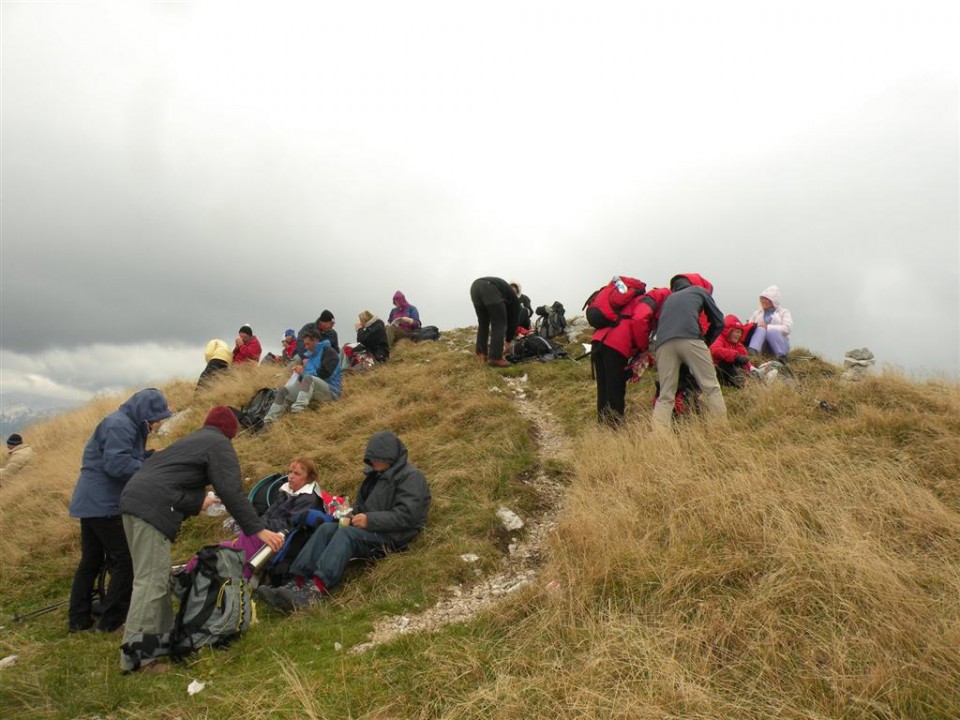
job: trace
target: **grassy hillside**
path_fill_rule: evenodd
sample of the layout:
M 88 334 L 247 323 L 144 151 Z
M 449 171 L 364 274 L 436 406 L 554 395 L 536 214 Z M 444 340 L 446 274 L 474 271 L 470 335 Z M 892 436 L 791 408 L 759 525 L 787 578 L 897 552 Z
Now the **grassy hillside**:
M 629 387 L 628 428 L 617 432 L 596 429 L 590 365 L 565 361 L 526 364 L 505 373 L 523 382 L 527 405 L 555 420 L 565 434 L 562 451 L 542 452 L 543 433 L 536 420 L 520 414 L 511 389 L 495 371 L 475 364 L 468 332 L 460 331 L 435 344 L 401 344 L 388 365 L 347 380 L 344 399 L 320 410 L 284 419 L 265 433 L 234 442 L 250 483 L 304 453 L 317 460 L 324 486 L 353 496 L 359 478 L 362 449 L 371 432 L 388 427 L 398 433 L 431 483 L 434 499 L 429 526 L 411 549 L 368 568 L 356 568 L 325 606 L 286 619 L 261 606 L 259 624 L 229 650 L 203 652 L 192 666 L 157 675 L 119 675 L 118 636 L 66 635 L 63 610 L 17 624 L 10 616 L 66 597 L 78 553 L 78 524 L 65 514 L 83 444 L 96 423 L 124 398 L 104 399 L 32 429 L 29 438 L 43 460 L 1 489 L 0 657 L 16 653 L 18 664 L 0 670 L 0 717 L 12 717 L 617 718 L 947 718 L 960 716 L 960 489 L 960 388 L 954 384 L 910 382 L 891 374 L 844 386 L 836 369 L 816 360 L 794 361 L 798 385 L 755 386 L 727 393 L 730 429 L 709 431 L 692 420 L 670 438 L 648 433 L 652 377 Z M 360 654 L 350 654 L 383 616 L 415 615 L 497 569 L 509 540 L 494 513 L 503 504 L 532 519 L 547 507 L 527 480 L 539 469 L 563 481 L 561 508 L 541 558 L 537 579 L 466 623 L 400 637 Z M 279 383 L 268 368 L 233 375 L 196 397 L 190 382 L 163 388 L 174 407 L 191 411 L 173 433 L 150 441 L 160 447 L 196 428 L 212 403 L 241 404 L 257 387 Z M 222 536 L 218 518 L 188 520 L 173 553 L 179 558 Z M 193 678 L 209 683 L 191 698 L 185 689 Z M 460 560 L 464 552 L 481 556 L 475 565 Z

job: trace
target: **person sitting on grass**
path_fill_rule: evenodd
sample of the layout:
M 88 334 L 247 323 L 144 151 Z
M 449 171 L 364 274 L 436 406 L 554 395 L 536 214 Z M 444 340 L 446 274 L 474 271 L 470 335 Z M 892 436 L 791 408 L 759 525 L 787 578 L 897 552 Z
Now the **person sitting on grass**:
M 370 437 L 364 455 L 364 478 L 359 487 L 352 513 L 340 523 L 328 522 L 320 525 L 294 560 L 290 568 L 294 581 L 276 589 L 265 585 L 258 587 L 257 596 L 269 605 L 284 612 L 292 612 L 320 603 L 324 593 L 333 589 L 340 581 L 348 562 L 353 558 L 380 557 L 384 552 L 401 550 L 412 542 L 426 523 L 431 499 L 430 491 L 423 473 L 407 459 L 407 449 L 394 433 L 382 430 Z
M 276 532 L 288 532 L 294 525 L 293 517 L 299 513 L 313 509 L 323 509 L 324 506 L 317 483 L 318 473 L 313 461 L 305 457 L 295 457 L 289 464 L 287 479 L 278 490 L 278 496 L 260 518 L 267 529 Z M 250 535 L 240 531 L 234 539 L 221 541 L 220 546 L 242 550 L 245 555 L 244 562 L 249 562 L 253 555 L 264 545 L 264 541 L 257 535 Z M 182 572 L 187 573 L 191 572 L 197 563 L 197 556 L 194 556 L 184 567 Z M 248 578 L 252 576 L 250 567 L 245 567 L 243 576 Z
M 782 306 L 780 291 L 775 284 L 762 291 L 759 299 L 760 307 L 749 316 L 746 330 L 749 338 L 747 346 L 751 354 L 771 354 L 780 362 L 786 362 L 790 347 L 789 336 L 792 330 L 792 313 Z
M 281 351 L 279 355 L 270 352 L 265 355 L 260 364 L 274 363 L 275 364 L 285 363 L 283 364 L 294 362 L 297 345 L 296 332 L 292 329 L 287 329 L 281 342 Z
M 235 342 L 235 346 L 232 353 L 232 364 L 240 364 L 246 362 L 259 363 L 262 351 L 262 348 L 259 340 L 253 333 L 252 328 L 248 325 L 243 325 L 239 330 Z
M 751 368 L 746 348 L 742 343 L 743 326 L 735 315 L 726 315 L 724 329 L 714 342 L 710 345 L 710 350 L 716 370 L 717 378 L 721 385 L 741 388 Z
M 29 445 L 25 444 L 21 435 L 13 432 L 7 439 L 6 444 L 9 457 L 6 464 L 0 470 L 0 480 L 9 479 L 18 473 L 32 461 L 34 456 L 34 451 Z
M 329 340 L 320 340 L 320 332 L 315 329 L 307 329 L 304 340 L 306 358 L 303 364 L 294 367 L 292 371 L 296 374 L 287 385 L 278 388 L 274 401 L 264 418 L 264 423 L 271 423 L 281 416 L 285 410 L 288 400 L 292 400 L 291 412 L 298 413 L 306 409 L 311 401 L 316 398 L 323 402 L 339 399 L 341 392 L 341 365 L 338 353 L 332 349 Z
M 355 327 L 357 332 L 357 342 L 378 362 L 384 362 L 388 359 L 390 349 L 384 322 L 367 310 L 363 310 L 358 317 L 358 322 Z
M 413 333 L 422 326 L 417 308 L 409 303 L 402 292 L 397 290 L 392 299 L 393 306 L 388 316 L 387 325 L 388 340 L 391 346 L 398 340 L 411 337 Z
M 196 389 L 200 390 L 207 386 L 216 375 L 228 369 L 232 361 L 232 353 L 230 348 L 225 341 L 218 339 L 213 339 L 208 342 L 205 348 L 204 358 L 207 363 L 198 380 Z

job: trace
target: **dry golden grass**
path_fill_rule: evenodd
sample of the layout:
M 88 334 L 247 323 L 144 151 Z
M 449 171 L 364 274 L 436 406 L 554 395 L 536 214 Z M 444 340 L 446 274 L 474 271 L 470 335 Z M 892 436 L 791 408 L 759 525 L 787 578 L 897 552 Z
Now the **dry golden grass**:
M 799 392 L 785 386 L 753 387 L 737 396 L 730 430 L 720 431 L 691 422 L 675 437 L 654 438 L 641 420 L 620 433 L 587 429 L 578 440 L 574 475 L 543 578 L 561 580 L 562 592 L 535 591 L 496 622 L 512 651 L 499 655 L 461 710 L 444 717 L 522 717 L 536 707 L 535 717 L 907 718 L 960 716 L 960 523 L 956 490 L 960 456 L 960 394 L 957 387 L 936 383 L 918 385 L 888 375 L 853 386 L 810 383 Z M 813 399 L 829 390 L 840 408 L 835 416 L 819 409 Z
M 444 586 L 474 577 L 457 555 L 493 542 L 496 506 L 505 499 L 530 501 L 514 478 L 533 464 L 529 430 L 497 388 L 496 374 L 474 364 L 465 332 L 437 344 L 401 345 L 387 366 L 350 379 L 340 402 L 300 416 L 286 416 L 266 433 L 236 440 L 245 475 L 252 482 L 302 452 L 317 460 L 325 486 L 353 494 L 363 445 L 372 432 L 387 427 L 398 432 L 431 482 L 435 503 L 428 529 L 409 553 L 361 572 L 315 613 L 263 623 L 242 642 L 244 654 L 209 655 L 192 672 L 216 678 L 210 693 L 182 711 L 184 679 L 118 682 L 114 670 L 97 670 L 82 681 L 113 700 L 77 705 L 88 714 L 146 717 L 351 717 L 377 719 L 654 718 L 926 718 L 960 718 L 960 386 L 948 383 L 915 383 L 889 373 L 850 386 L 839 382 L 837 369 L 817 360 L 794 362 L 799 382 L 727 392 L 730 428 L 708 428 L 693 420 L 669 437 L 649 435 L 649 384 L 631 388 L 628 426 L 619 433 L 595 428 L 589 366 L 566 363 L 524 365 L 530 395 L 550 408 L 571 436 L 573 463 L 562 471 L 571 481 L 537 581 L 473 622 L 432 635 L 406 636 L 359 657 L 333 653 L 332 642 L 356 643 L 379 612 L 407 612 L 431 602 Z M 24 577 L 64 595 L 76 558 L 76 525 L 65 513 L 83 443 L 97 421 L 118 403 L 104 400 L 35 428 L 30 439 L 44 460 L 1 491 L 4 605 L 25 598 Z M 28 670 L 7 693 L 22 716 L 68 716 L 65 698 L 49 699 L 51 672 L 69 683 L 95 651 L 67 642 L 63 658 L 45 643 L 57 635 L 50 629 L 28 636 L 2 636 L 2 651 L 20 653 L 31 667 L 53 664 L 51 671 Z M 258 386 L 278 384 L 268 368 L 225 378 L 195 398 L 188 382 L 165 387 L 173 405 L 193 412 L 161 445 L 195 428 L 212 403 L 241 404 Z M 219 536 L 216 522 L 202 518 L 186 523 L 181 553 Z
M 368 436 L 381 429 L 394 430 L 408 447 L 411 460 L 427 473 L 434 499 L 431 525 L 438 537 L 451 534 L 450 525 L 443 522 L 446 506 L 458 514 L 471 507 L 491 509 L 495 496 L 509 494 L 508 481 L 529 459 L 530 442 L 524 423 L 512 411 L 508 400 L 488 391 L 496 379 L 492 372 L 478 372 L 471 353 L 449 351 L 451 344 L 399 344 L 388 366 L 345 378 L 345 393 L 339 401 L 298 415 L 287 414 L 260 434 L 242 433 L 234 442 L 248 488 L 271 472 L 284 471 L 291 457 L 304 454 L 316 461 L 323 487 L 352 497 L 362 476 L 362 457 Z M 101 399 L 30 429 L 30 439 L 39 459 L 0 489 L 0 517 L 5 531 L 0 534 L 0 551 L 5 561 L 0 568 L 5 600 L 20 598 L 20 588 L 53 592 L 72 572 L 78 557 L 78 523 L 67 516 L 67 509 L 79 469 L 83 446 L 98 422 L 127 398 L 122 396 Z M 195 394 L 193 382 L 176 382 L 162 388 L 173 410 L 186 412 L 183 419 L 162 436 L 151 436 L 147 446 L 161 448 L 200 427 L 208 409 L 217 403 L 241 407 L 258 387 L 282 385 L 289 375 L 280 368 L 249 367 L 224 374 L 208 388 Z M 214 541 L 222 532 L 219 522 L 202 518 L 185 524 L 179 555 L 189 556 L 200 542 Z M 457 527 L 454 535 L 481 537 L 494 525 L 491 513 L 470 513 L 466 528 Z M 476 482 L 475 468 L 484 468 L 487 475 L 483 482 Z M 423 542 L 434 542 L 429 533 Z

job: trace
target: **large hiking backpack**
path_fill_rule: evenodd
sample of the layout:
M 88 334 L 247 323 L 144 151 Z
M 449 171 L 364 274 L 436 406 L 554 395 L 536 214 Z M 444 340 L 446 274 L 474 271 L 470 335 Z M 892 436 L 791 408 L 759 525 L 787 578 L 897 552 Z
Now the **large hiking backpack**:
M 244 551 L 213 545 L 203 547 L 197 554 L 197 563 L 192 571 L 175 576 L 174 593 L 181 603 L 170 638 L 171 656 L 183 657 L 206 645 L 218 648 L 225 647 L 249 628 L 253 614 L 250 582 L 243 578 Z
M 275 388 L 264 388 L 258 390 L 242 408 L 234 411 L 241 427 L 256 430 L 263 428 L 263 420 L 274 401 L 277 392 Z
M 621 319 L 620 312 L 634 296 L 645 294 L 646 285 L 642 281 L 626 276 L 618 276 L 589 296 L 583 306 L 588 323 L 595 329 L 601 329 L 615 326 Z
M 538 316 L 535 327 L 535 333 L 541 337 L 548 339 L 565 334 L 566 324 L 564 307 L 559 301 L 555 301 L 551 306 L 539 306 L 535 311 Z
M 560 345 L 538 335 L 528 334 L 515 340 L 511 346 L 510 352 L 505 357 L 510 362 L 517 363 L 533 359 L 544 361 L 568 357 L 565 349 Z

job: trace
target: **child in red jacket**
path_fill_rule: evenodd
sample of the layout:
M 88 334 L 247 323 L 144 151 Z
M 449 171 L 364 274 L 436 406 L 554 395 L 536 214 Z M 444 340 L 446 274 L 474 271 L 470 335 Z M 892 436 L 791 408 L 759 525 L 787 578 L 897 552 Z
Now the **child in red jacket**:
M 744 381 L 751 368 L 746 348 L 741 342 L 743 334 L 743 326 L 735 315 L 726 315 L 725 320 L 725 326 L 723 331 L 710 347 L 711 356 L 716 367 L 718 381 L 722 385 L 736 387 L 742 387 Z

